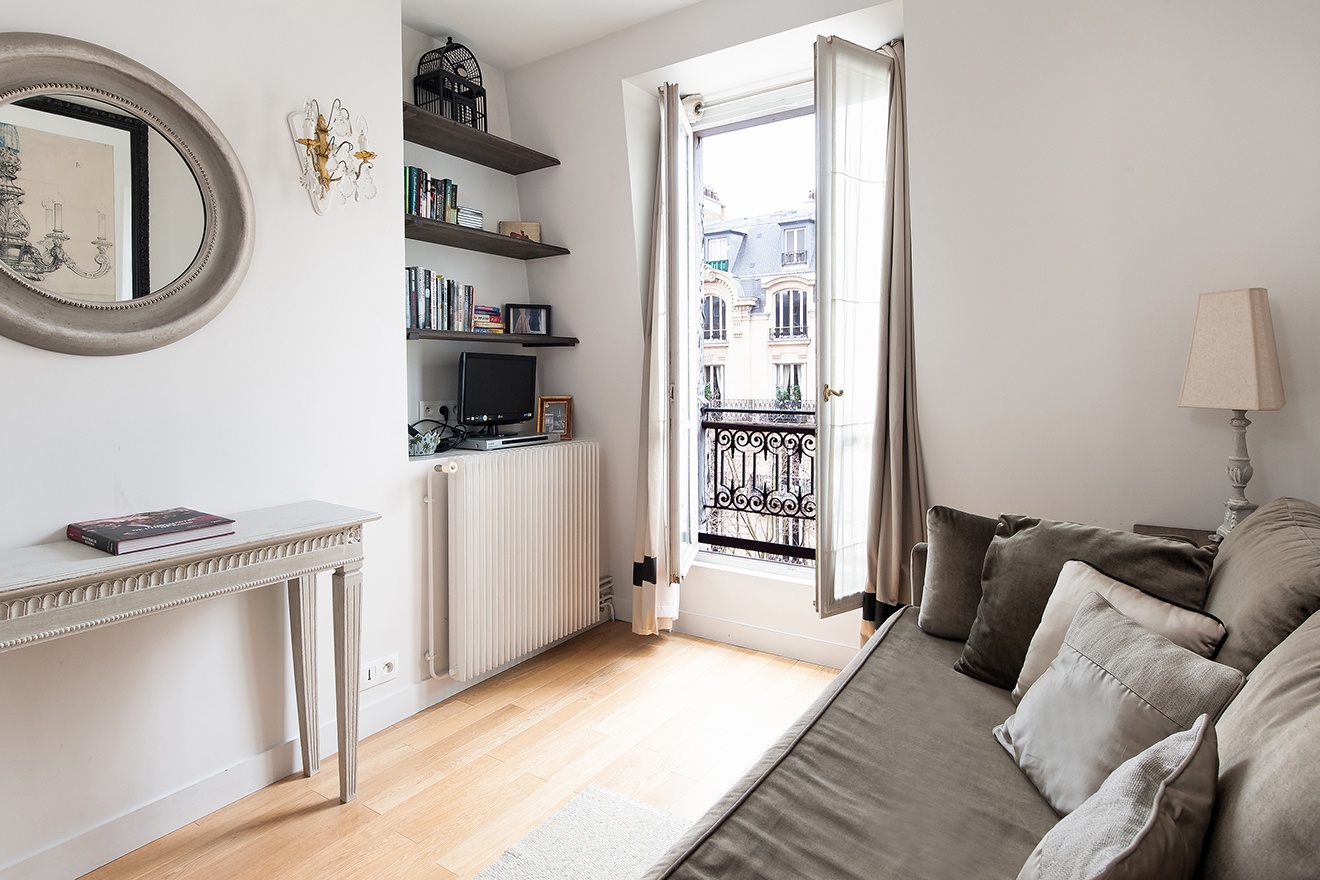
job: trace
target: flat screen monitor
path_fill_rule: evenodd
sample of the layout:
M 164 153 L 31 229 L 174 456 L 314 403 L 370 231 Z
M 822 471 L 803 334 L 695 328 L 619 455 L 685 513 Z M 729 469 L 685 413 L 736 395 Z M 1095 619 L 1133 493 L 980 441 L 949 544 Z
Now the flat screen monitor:
M 534 419 L 536 398 L 536 358 L 532 356 L 462 352 L 460 358 L 458 405 L 460 422 L 465 426 L 479 428 L 522 423 Z

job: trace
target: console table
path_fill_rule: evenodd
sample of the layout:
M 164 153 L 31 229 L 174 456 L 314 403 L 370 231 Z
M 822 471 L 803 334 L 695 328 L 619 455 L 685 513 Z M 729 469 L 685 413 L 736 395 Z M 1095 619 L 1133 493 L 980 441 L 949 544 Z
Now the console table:
M 0 653 L 221 596 L 282 582 L 287 584 L 295 685 L 304 771 L 309 777 L 319 770 L 316 673 L 316 572 L 332 570 L 333 628 L 341 800 L 346 803 L 355 797 L 358 717 L 360 618 L 364 522 L 380 519 L 377 513 L 316 501 L 303 502 L 233 514 L 235 534 L 115 556 L 69 540 L 0 552 Z

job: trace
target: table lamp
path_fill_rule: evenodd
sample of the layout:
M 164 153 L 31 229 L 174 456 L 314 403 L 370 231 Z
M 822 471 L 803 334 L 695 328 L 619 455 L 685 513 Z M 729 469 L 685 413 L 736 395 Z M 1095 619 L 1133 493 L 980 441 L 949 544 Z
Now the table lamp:
M 1233 447 L 1226 467 L 1233 494 L 1225 502 L 1225 516 L 1212 539 L 1220 541 L 1259 506 L 1248 501 L 1244 490 L 1253 473 L 1246 447 L 1247 410 L 1270 411 L 1281 409 L 1285 400 L 1266 288 L 1246 289 L 1202 294 L 1199 299 L 1195 325 L 1179 403 L 1181 407 L 1232 409 Z

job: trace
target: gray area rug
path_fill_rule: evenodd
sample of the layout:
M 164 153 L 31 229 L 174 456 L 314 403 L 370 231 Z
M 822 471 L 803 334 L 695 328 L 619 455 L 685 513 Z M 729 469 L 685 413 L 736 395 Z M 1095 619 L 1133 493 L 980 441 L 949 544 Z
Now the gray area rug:
M 541 825 L 504 853 L 501 858 L 478 875 L 476 880 L 636 880 L 691 826 L 688 821 L 599 786 L 590 785 Z

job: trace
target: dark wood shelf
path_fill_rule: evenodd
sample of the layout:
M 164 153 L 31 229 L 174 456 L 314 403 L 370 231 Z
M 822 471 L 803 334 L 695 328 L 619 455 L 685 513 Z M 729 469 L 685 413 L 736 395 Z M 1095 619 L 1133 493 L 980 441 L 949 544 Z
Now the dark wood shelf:
M 405 238 L 517 259 L 527 260 L 570 254 L 569 249 L 514 237 L 460 226 L 419 216 L 405 214 L 404 229 Z
M 403 126 L 405 140 L 425 146 L 504 172 L 516 175 L 561 164 L 558 159 L 472 127 L 458 123 L 405 102 L 403 106 Z
M 406 335 L 407 340 L 438 340 L 509 344 L 519 344 L 525 347 L 567 347 L 576 346 L 579 342 L 578 338 L 572 337 L 531 334 L 470 332 L 468 331 L 448 331 L 407 328 Z

